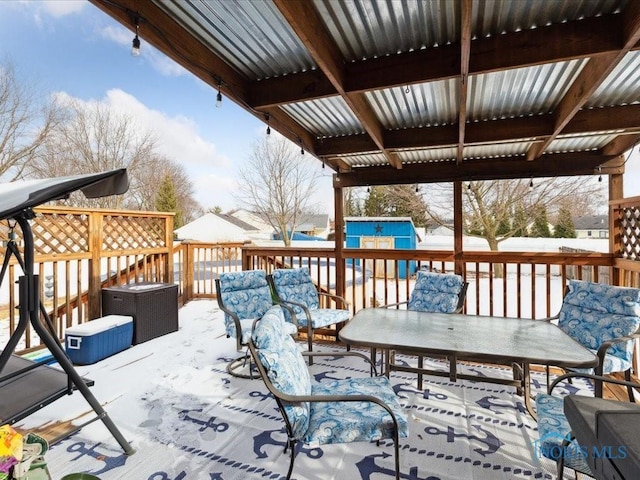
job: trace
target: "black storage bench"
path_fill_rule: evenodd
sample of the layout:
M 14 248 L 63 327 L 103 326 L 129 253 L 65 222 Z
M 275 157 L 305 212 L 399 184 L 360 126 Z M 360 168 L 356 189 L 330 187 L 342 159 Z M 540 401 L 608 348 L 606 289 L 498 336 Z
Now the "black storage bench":
M 149 340 L 178 330 L 178 285 L 159 283 L 144 282 L 135 284 L 102 288 L 102 315 L 128 315 L 133 317 L 133 345 L 141 343 Z

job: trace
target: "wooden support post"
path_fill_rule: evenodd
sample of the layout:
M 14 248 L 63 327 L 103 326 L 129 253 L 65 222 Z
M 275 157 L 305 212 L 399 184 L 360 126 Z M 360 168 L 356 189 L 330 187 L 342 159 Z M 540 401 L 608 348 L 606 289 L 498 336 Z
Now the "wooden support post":
M 89 241 L 88 241 L 90 256 L 88 270 L 88 318 L 77 320 L 80 324 L 85 320 L 89 320 L 101 317 L 101 260 L 102 256 L 103 232 L 102 224 L 105 218 L 104 214 L 100 212 L 91 212 L 88 216 L 88 227 Z
M 336 279 L 336 294 L 345 298 L 346 287 L 346 283 L 345 279 L 346 275 L 346 269 L 343 255 L 344 241 L 344 218 L 343 195 L 343 188 L 334 186 L 334 209 L 335 245 Z
M 454 272 L 464 276 L 463 245 L 463 219 L 462 196 L 462 181 L 455 181 L 453 184 L 453 202 L 454 210 L 453 214 L 454 222 Z

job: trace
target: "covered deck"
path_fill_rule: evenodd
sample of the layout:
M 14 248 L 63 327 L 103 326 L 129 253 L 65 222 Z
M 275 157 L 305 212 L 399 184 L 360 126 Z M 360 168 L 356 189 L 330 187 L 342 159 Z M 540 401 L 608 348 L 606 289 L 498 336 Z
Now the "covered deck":
M 95 381 L 94 392 L 136 451 L 132 456 L 125 455 L 102 424 L 95 423 L 56 444 L 46 456 L 53 479 L 72 472 L 91 472 L 103 480 L 138 479 L 200 479 L 285 478 L 289 461 L 284 449 L 286 435 L 273 397 L 269 395 L 261 380 L 244 380 L 230 377 L 226 370 L 227 361 L 237 356 L 235 341 L 225 337 L 221 312 L 213 300 L 195 300 L 180 309 L 180 330 L 138 345 L 94 364 L 78 368 L 79 372 Z M 425 376 L 423 390 L 416 389 L 416 375 L 395 372 L 391 376 L 391 382 L 410 419 L 410 437 L 401 441 L 401 478 L 442 480 L 473 479 L 554 478 L 554 463 L 536 456 L 536 424 L 513 387 L 463 380 L 452 383 L 443 377 Z M 375 442 L 301 448 L 292 478 L 311 480 L 369 478 L 391 478 L 393 471 L 392 443 L 384 440 L 378 447 Z M 28 417 L 16 426 L 22 430 L 37 432 L 50 439 L 70 430 L 72 425 L 81 423 L 92 412 L 77 394 L 63 398 Z M 337 356 L 313 364 L 312 372 L 316 380 L 368 376 L 368 367 L 364 362 L 347 361 Z M 461 363 L 460 370 L 468 373 L 509 376 L 511 370 L 495 366 Z M 533 389 L 538 392 L 545 388 L 544 372 L 533 373 Z M 591 386 L 578 382 L 569 387 L 572 393 L 591 395 Z M 341 352 L 345 347 L 324 343 L 318 350 Z M 433 360 L 428 363 L 437 369 L 447 369 L 443 361 Z
M 214 275 L 196 276 L 197 252 L 217 252 L 232 249 L 241 262 L 227 268 L 263 268 L 316 262 L 318 285 L 351 298 L 355 310 L 402 297 L 410 291 L 410 278 L 365 288 L 349 265 L 370 260 L 385 271 L 394 262 L 419 261 L 478 280 L 465 308 L 470 312 L 509 315 L 503 308 L 517 300 L 515 317 L 537 318 L 555 313 L 563 282 L 572 275 L 623 285 L 640 286 L 638 227 L 640 198 L 624 199 L 623 179 L 628 152 L 640 140 L 640 2 L 620 0 L 585 2 L 530 0 L 429 2 L 264 0 L 255 2 L 90 0 L 139 35 L 218 91 L 317 158 L 333 173 L 336 232 L 336 247 L 327 250 L 273 249 L 184 245 L 173 251 L 170 220 L 162 219 L 159 240 L 145 252 L 118 246 L 107 257 L 107 268 L 93 268 L 90 291 L 68 293 L 62 305 L 56 290 L 53 302 L 61 336 L 66 322 L 94 319 L 99 313 L 100 272 L 118 272 L 105 282 L 124 282 L 140 278 L 179 283 L 182 303 L 181 331 L 132 348 L 81 372 L 96 382 L 95 392 L 139 451 L 127 459 L 96 423 L 51 449 L 51 466 L 57 476 L 72 471 L 92 471 L 105 480 L 116 478 L 280 478 L 285 471 L 280 422 L 260 382 L 240 382 L 226 378 L 223 366 L 234 353 L 233 343 L 223 338 L 221 317 L 210 300 Z M 520 409 L 517 396 L 507 389 L 493 390 L 482 384 L 434 382 L 421 392 L 412 387 L 414 379 L 397 376 L 393 383 L 412 417 L 411 437 L 402 447 L 402 472 L 410 478 L 552 478 L 553 466 L 535 457 L 535 422 Z M 462 192 L 465 182 L 480 180 L 601 175 L 608 179 L 611 250 L 603 254 L 546 254 L 539 252 L 470 252 L 463 249 Z M 344 188 L 386 184 L 423 184 L 448 181 L 453 184 L 454 247 L 446 252 L 345 249 L 344 244 Z M 306 451 L 298 466 L 300 478 L 372 478 L 387 471 L 385 448 L 367 444 Z M 86 407 L 76 395 L 58 401 L 25 419 L 24 429 L 64 428 L 83 414 Z M 358 366 L 316 365 L 318 377 L 356 373 Z M 496 265 L 516 273 L 510 289 L 492 274 Z M 211 306 L 192 323 L 187 312 L 206 302 Z M 99 264 L 103 260 L 89 242 L 84 259 Z M 69 260 L 48 252 L 55 267 Z M 128 216 L 117 228 L 127 228 Z

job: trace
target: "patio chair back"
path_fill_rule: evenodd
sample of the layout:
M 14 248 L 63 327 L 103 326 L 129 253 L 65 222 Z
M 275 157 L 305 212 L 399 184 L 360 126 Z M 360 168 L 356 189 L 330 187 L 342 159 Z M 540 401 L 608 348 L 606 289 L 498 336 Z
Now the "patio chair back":
M 319 308 L 319 297 L 317 289 L 310 275 L 309 269 L 305 267 L 293 269 L 277 269 L 273 271 L 271 275 L 276 293 L 279 299 L 285 302 L 290 302 L 295 314 L 304 317 L 304 311 L 302 305 L 306 306 L 310 310 L 314 310 Z
M 237 327 L 234 315 L 240 320 L 241 324 L 252 322 L 256 319 L 261 318 L 273 304 L 271 293 L 264 270 L 248 270 L 250 271 L 229 272 L 221 273 L 216 282 L 218 304 L 225 313 L 225 327 L 227 336 L 238 339 Z M 242 343 L 247 344 L 248 337 L 246 337 Z
M 446 274 L 424 271 L 418 271 L 416 281 L 408 302 L 407 309 L 417 311 L 448 313 L 461 312 L 466 295 L 467 283 L 463 281 L 462 276 L 455 274 Z
M 248 271 L 230 272 L 221 273 L 215 281 L 217 302 L 224 315 L 225 330 L 227 337 L 236 339 L 236 349 L 240 351 L 248 346 L 252 329 L 257 319 L 261 318 L 273 305 L 270 288 L 267 282 L 265 270 L 249 270 Z M 257 378 L 254 374 L 250 355 L 247 350 L 244 355 L 232 360 L 227 366 L 228 373 L 233 376 L 250 379 Z
M 283 310 L 270 309 L 256 324 L 249 342 L 249 348 L 266 387 L 275 398 L 287 428 L 288 445 L 291 449 L 291 459 L 287 479 L 291 477 L 298 442 L 316 446 L 328 444 L 377 441 L 388 438 L 393 439 L 394 447 L 396 480 L 400 479 L 399 464 L 399 437 L 406 437 L 408 433 L 407 419 L 387 376 L 377 376 L 360 378 L 356 376 L 345 379 L 331 379 L 321 382 L 313 381 L 303 356 L 352 356 L 367 360 L 361 353 L 353 352 L 302 353 L 291 336 L 286 333 L 284 316 L 278 313 Z
M 602 473 L 602 468 L 609 462 L 605 459 L 601 459 L 591 452 L 598 442 L 595 433 L 597 429 L 599 411 L 614 412 L 637 411 L 637 407 L 632 403 L 622 401 L 602 400 L 602 395 L 596 391 L 594 396 L 600 398 L 594 399 L 586 396 L 562 395 L 554 395 L 554 389 L 576 378 L 583 378 L 588 379 L 597 384 L 608 383 L 627 387 L 629 391 L 640 388 L 640 384 L 632 381 L 578 372 L 570 372 L 556 378 L 549 387 L 547 394 L 539 393 L 535 399 L 539 438 L 536 443 L 539 454 L 556 462 L 558 479 L 564 478 L 564 467 L 569 468 L 586 475 L 600 477 L 593 473 Z M 567 403 L 574 403 L 570 398 L 577 399 L 591 400 L 590 414 L 579 423 L 572 426 L 567 418 L 567 414 L 571 409 Z M 580 445 L 575 437 L 577 430 L 583 437 L 584 444 Z M 610 466 L 612 472 L 615 467 Z
M 290 322 L 293 312 L 293 322 L 302 327 L 306 327 L 307 333 L 307 342 L 309 351 L 313 351 L 313 336 L 316 329 L 328 327 L 347 321 L 350 317 L 349 304 L 343 297 L 326 292 L 319 292 L 311 277 L 308 267 L 288 269 L 275 269 L 267 278 L 271 286 L 277 303 L 289 307 L 292 311 L 284 310 L 285 318 Z M 321 308 L 320 297 L 324 300 L 331 300 L 344 308 Z M 313 364 L 313 357 L 309 357 L 309 364 Z
M 558 324 L 560 328 L 587 348 L 597 351 L 603 343 L 617 338 L 634 334 L 640 326 L 640 289 L 607 285 L 585 281 L 571 280 L 560 311 Z M 606 365 L 602 365 L 604 374 L 614 371 L 624 371 L 631 366 L 633 351 L 633 344 L 631 340 L 613 343 L 607 351 L 609 358 Z

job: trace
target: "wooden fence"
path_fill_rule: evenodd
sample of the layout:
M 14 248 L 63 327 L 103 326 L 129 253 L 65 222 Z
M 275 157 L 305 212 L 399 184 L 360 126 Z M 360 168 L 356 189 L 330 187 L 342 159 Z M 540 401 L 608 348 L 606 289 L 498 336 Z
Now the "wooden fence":
M 506 252 L 358 249 L 342 249 L 342 258 L 337 258 L 335 248 L 269 248 L 237 243 L 215 244 L 192 242 L 173 243 L 173 215 L 154 212 L 91 210 L 54 207 L 38 207 L 32 223 L 35 245 L 35 267 L 40 278 L 41 297 L 59 338 L 64 339 L 64 329 L 101 316 L 101 291 L 104 287 L 145 281 L 178 284 L 179 305 L 193 299 L 215 298 L 215 280 L 221 272 L 257 268 L 270 272 L 275 268 L 308 266 L 319 289 L 345 295 L 354 313 L 362 308 L 401 301 L 408 297 L 416 270 L 423 268 L 451 272 L 456 264 L 469 285 L 465 307 L 466 313 L 524 318 L 540 318 L 555 315 L 560 308 L 566 280 L 575 278 L 613 284 L 640 287 L 640 197 L 610 203 L 611 253 L 579 252 Z M 17 278 L 22 274 L 19 265 L 12 258 L 0 289 L 0 340 L 12 333 L 17 322 Z M 39 339 L 29 330 L 19 348 L 21 352 L 41 348 Z M 20 233 L 9 222 L 0 226 L 0 238 L 8 239 L 13 232 L 18 246 L 22 243 Z M 336 292 L 336 285 L 344 285 L 344 291 Z M 6 241 L 0 248 L 2 254 L 6 253 Z

